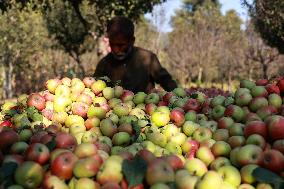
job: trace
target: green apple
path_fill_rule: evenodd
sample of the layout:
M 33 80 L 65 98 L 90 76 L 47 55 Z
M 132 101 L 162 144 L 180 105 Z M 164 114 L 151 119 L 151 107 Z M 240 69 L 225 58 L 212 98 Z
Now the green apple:
M 73 173 L 77 178 L 90 177 L 91 177 L 95 176 L 98 172 L 100 167 L 100 163 L 99 162 L 95 157 L 91 156 L 89 157 L 83 158 L 78 160 L 75 164 L 74 166 Z
M 243 166 L 249 164 L 257 164 L 257 165 L 262 163 L 263 159 L 263 153 L 262 149 L 258 146 L 252 144 L 248 144 L 240 148 L 239 153 L 237 155 L 237 159 L 238 163 Z
M 89 131 L 84 132 L 84 133 L 81 139 L 82 143 L 86 143 L 90 142 L 92 143 L 97 141 L 98 137 L 98 135 L 96 133 L 89 130 Z
M 85 123 L 83 118 L 81 116 L 75 115 L 70 115 L 66 118 L 65 122 L 65 126 L 67 127 L 71 127 L 73 125 L 80 125 L 84 126 L 84 122 Z
M 213 154 L 210 149 L 210 148 L 204 146 L 202 147 L 201 147 L 197 150 L 196 155 L 196 157 L 202 161 L 207 165 L 205 166 L 209 166 L 210 164 L 215 158 Z
M 280 108 L 282 104 L 282 100 L 281 96 L 275 93 L 273 93 L 269 95 L 268 98 L 268 104 L 274 106 L 276 108 Z
M 117 125 L 113 124 L 114 123 L 110 120 L 112 119 L 106 118 L 102 120 L 101 119 L 100 125 L 100 129 L 103 135 L 110 137 L 113 137 L 114 134 L 118 132 Z
M 121 103 L 116 105 L 115 105 L 113 109 L 113 113 L 115 114 L 119 117 L 127 116 L 129 114 L 130 110 L 130 109 L 125 103 Z
M 215 171 L 209 170 L 211 171 L 206 172 L 202 178 L 198 181 L 196 185 L 196 189 L 214 189 L 221 188 L 223 182 L 221 176 Z
M 105 82 L 101 80 L 96 80 L 91 86 L 92 91 L 97 95 L 101 92 L 103 91 L 103 89 L 107 87 Z
M 81 159 L 81 158 L 85 158 L 89 156 L 91 156 L 97 154 L 97 146 L 96 148 L 95 144 L 91 143 L 82 143 L 78 145 L 77 146 L 75 149 L 74 153 L 77 157 Z
M 116 106 L 115 105 L 122 103 L 121 99 L 117 98 L 113 98 L 109 100 L 108 103 L 111 109 L 112 109 Z
M 65 112 L 68 106 L 71 105 L 72 102 L 70 98 L 65 96 L 55 96 L 53 104 L 53 108 L 55 112 Z
M 245 79 L 244 79 L 240 81 L 240 87 L 242 88 L 249 89 L 249 90 L 256 86 L 256 84 L 252 81 Z
M 117 155 L 111 155 L 113 156 L 109 156 L 109 158 L 105 160 L 105 161 L 100 168 L 98 174 L 97 172 L 96 178 L 97 182 L 101 184 L 102 185 L 109 182 L 119 183 L 121 182 L 123 178 L 122 169 L 122 164 L 123 160 L 122 157 L 121 157 Z
M 179 129 L 176 125 L 172 124 L 169 124 L 167 125 L 162 128 L 162 132 L 167 139 L 168 140 L 173 136 L 177 134 L 178 132 L 179 134 Z
M 241 146 L 245 145 L 246 141 L 245 137 L 243 136 L 231 136 L 227 141 L 229 145 L 230 145 L 232 149 L 237 147 L 241 147 Z
M 152 185 L 151 185 L 150 189 L 170 189 L 170 188 L 167 184 L 163 183 L 156 183 Z
M 121 86 L 117 85 L 114 87 L 114 90 L 115 98 L 120 98 L 120 97 L 123 93 L 124 90 Z
M 214 159 L 210 165 L 210 169 L 213 170 L 217 171 L 218 169 L 224 166 L 231 165 L 231 163 L 229 159 L 225 157 L 216 157 L 218 158 Z
M 237 167 L 241 166 L 240 165 L 240 163 L 238 161 L 237 156 L 241 147 L 235 147 L 235 148 L 231 150 L 230 155 L 230 160 L 232 164 L 233 165 Z
M 111 147 L 112 147 L 112 141 L 109 137 L 105 136 L 99 136 L 98 139 L 99 142 L 106 144 Z
M 193 176 L 190 174 L 189 173 L 186 169 L 181 169 L 176 171 L 175 180 L 176 186 L 180 189 L 194 189 L 195 186 L 198 180 L 198 177 L 197 176 Z
M 223 166 L 218 169 L 217 172 L 218 172 L 225 182 L 229 183 L 234 186 L 236 187 L 240 185 L 241 183 L 241 176 L 239 170 L 233 166 L 229 165 L 225 166 Z
M 201 126 L 197 123 L 195 123 L 191 121 L 185 121 L 185 122 L 182 127 L 182 129 L 183 133 L 187 135 L 188 136 L 192 136 L 192 135 L 196 129 L 200 127 Z
M 54 175 L 49 175 L 47 176 L 46 174 L 43 185 L 42 189 L 43 188 L 53 188 L 64 189 L 68 189 L 68 187 L 63 180 L 62 180 L 58 177 Z
M 137 105 L 143 103 L 144 103 L 144 101 L 147 95 L 145 92 L 139 92 L 135 94 L 133 98 L 133 102 Z
M 33 134 L 31 129 L 24 129 L 20 131 L 19 132 L 19 141 L 25 141 L 25 142 L 29 141 L 29 140 Z
M 263 149 L 265 149 L 266 146 L 266 144 L 267 146 L 266 141 L 263 136 L 262 136 L 258 134 L 253 134 L 249 136 L 246 140 L 246 144 L 253 144 L 258 146 L 262 148 Z
M 169 141 L 172 142 L 173 142 L 179 145 L 180 146 L 186 141 L 187 137 L 184 133 L 180 132 L 174 135 L 175 136 L 170 137 Z
M 40 164 L 37 163 L 32 161 L 26 161 L 17 167 L 17 168 L 14 174 L 14 176 L 16 183 L 24 187 L 25 188 L 35 188 L 39 187 L 43 179 L 44 175 L 44 171 Z
M 129 115 L 131 115 L 135 116 L 139 119 L 145 119 L 146 113 L 141 109 L 137 108 L 133 108 L 129 113 Z
M 200 127 L 196 129 L 193 134 L 193 139 L 199 141 L 197 142 L 201 142 L 208 139 L 212 138 L 212 131 L 208 128 Z
M 160 99 L 159 95 L 156 93 L 152 93 L 148 94 L 145 98 L 145 104 L 151 104 L 149 103 L 157 104 L 158 104 L 158 103 Z
M 10 148 L 10 153 L 15 154 L 23 154 L 25 151 L 29 146 L 26 142 L 22 141 L 18 141 L 18 142 L 13 143 Z
M 96 105 L 102 105 L 107 103 L 107 99 L 104 97 L 98 97 L 96 96 L 93 100 L 93 104 Z
M 186 113 L 185 114 L 185 121 L 189 121 L 196 122 L 197 118 L 197 115 L 195 111 L 191 110 L 190 110 Z
M 253 173 L 253 171 L 259 166 L 254 164 L 253 164 L 249 164 L 244 166 L 240 169 L 241 178 L 243 183 L 252 184 L 256 182 L 256 180 L 252 173 Z
M 170 117 L 168 113 L 161 112 L 157 111 L 156 111 L 152 114 L 151 119 L 152 123 L 156 125 L 157 127 L 161 127 L 167 125 L 169 123 L 170 119 Z
M 177 154 L 182 154 L 182 150 L 179 144 L 178 144 L 174 142 L 171 142 L 171 141 L 167 143 L 165 147 L 165 149 L 167 149 L 170 153 Z
M 214 106 L 212 110 L 211 115 L 214 120 L 218 120 L 219 118 L 223 117 L 226 109 L 224 106 L 220 105 L 215 105 L 217 106 Z
M 257 97 L 262 96 L 260 97 L 265 97 L 269 94 L 268 93 L 265 87 L 263 86 L 255 86 L 251 89 L 251 93 L 253 97 Z
M 119 155 L 120 153 L 125 151 L 125 148 L 121 146 L 113 146 L 111 149 L 111 153 L 109 154 L 114 155 Z
M 57 123 L 64 124 L 68 116 L 67 112 L 54 112 L 51 119 L 53 121 L 51 122 Z
M 156 149 L 156 145 L 152 142 L 148 140 L 146 141 L 144 141 L 141 143 L 142 147 L 148 150 L 153 153 L 154 153 L 155 149 Z
M 114 88 L 109 87 L 105 87 L 107 88 L 104 88 L 102 92 L 104 97 L 108 100 L 112 99 L 112 97 L 113 99 L 115 95 L 114 92 Z
M 211 150 L 215 157 L 224 156 L 224 157 L 229 156 L 231 149 L 230 145 L 226 142 L 222 141 L 216 141 L 211 148 Z
M 80 133 L 84 134 L 86 130 L 86 127 L 83 125 L 71 125 L 69 128 L 69 132 L 74 136 L 78 133 Z
M 215 96 L 210 102 L 211 107 L 219 106 L 223 106 L 224 105 L 225 97 L 221 95 L 217 95 L 219 96 Z
M 212 138 L 216 141 L 227 141 L 229 137 L 229 133 L 228 129 L 218 129 L 213 133 L 213 137 Z
M 91 105 L 88 110 L 87 115 L 88 118 L 96 117 L 100 119 L 102 119 L 106 117 L 106 110 L 103 108 L 99 106 L 97 106 Z
M 204 175 L 208 170 L 206 164 L 204 162 L 197 158 L 193 158 L 191 159 L 186 159 L 184 166 L 184 167 L 191 175 L 200 177 Z
M 146 136 L 148 140 L 161 147 L 165 147 L 167 143 L 167 140 L 165 136 L 161 133 L 157 132 L 152 132 L 154 133 L 147 133 Z
M 57 97 L 61 96 L 66 98 L 70 97 L 71 91 L 71 90 L 68 86 L 60 84 L 60 85 L 57 86 L 55 90 L 55 97 Z
M 119 133 L 115 133 L 112 138 L 112 141 L 113 145 L 118 146 L 127 146 L 130 142 L 131 137 L 129 133 L 125 132 L 117 132 Z
M 244 129 L 245 125 L 241 123 L 235 123 L 232 125 L 233 126 L 229 128 L 229 132 L 230 136 L 243 136 L 244 134 Z
M 73 189 L 98 189 L 99 187 L 98 183 L 96 183 L 93 179 L 87 178 L 80 178 L 80 180 L 79 178 L 75 184 L 75 188 Z

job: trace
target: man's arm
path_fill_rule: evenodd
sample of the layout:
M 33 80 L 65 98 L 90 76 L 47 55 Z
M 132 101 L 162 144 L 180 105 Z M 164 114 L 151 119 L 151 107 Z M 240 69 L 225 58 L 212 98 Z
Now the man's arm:
M 173 80 L 171 75 L 170 74 L 166 69 L 162 67 L 156 55 L 153 54 L 151 58 L 151 74 L 154 79 L 155 82 L 159 84 L 167 91 L 171 91 L 177 87 L 177 83 Z

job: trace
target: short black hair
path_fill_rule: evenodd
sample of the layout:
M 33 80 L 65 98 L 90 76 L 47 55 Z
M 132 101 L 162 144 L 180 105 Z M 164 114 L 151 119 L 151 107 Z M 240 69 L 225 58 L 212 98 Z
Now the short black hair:
M 130 38 L 134 36 L 134 25 L 132 21 L 128 18 L 123 16 L 116 16 L 110 20 L 107 24 L 107 33 L 109 36 L 122 35 L 128 38 Z

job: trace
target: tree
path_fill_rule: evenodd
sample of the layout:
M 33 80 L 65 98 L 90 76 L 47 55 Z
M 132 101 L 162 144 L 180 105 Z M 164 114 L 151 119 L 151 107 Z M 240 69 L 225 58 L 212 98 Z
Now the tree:
M 254 31 L 252 24 L 248 24 L 246 31 L 247 45 L 248 48 L 246 52 L 246 55 L 248 59 L 259 64 L 261 68 L 262 74 L 262 78 L 270 79 L 269 78 L 268 71 L 272 64 L 276 62 L 279 58 L 280 56 L 278 50 L 274 48 L 272 48 L 265 44 L 259 35 L 259 34 Z
M 48 35 L 47 31 L 44 25 L 43 26 L 42 18 L 39 13 L 32 12 L 30 7 L 25 7 L 25 11 L 20 11 L 17 6 L 10 9 L 12 10 L 4 13 L 0 16 L 0 25 L 5 27 L 0 28 L 0 59 L 2 74 L 2 78 L 3 98 L 9 98 L 13 96 L 14 89 L 15 83 L 15 79 L 17 72 L 23 71 L 27 68 L 31 69 L 33 67 L 28 63 L 30 58 L 37 55 L 42 52 L 44 45 L 49 47 L 49 42 L 46 40 Z
M 254 0 L 250 4 L 248 0 L 242 0 L 245 5 L 249 8 L 250 16 L 252 17 L 252 21 L 255 26 L 256 30 L 260 33 L 260 35 L 264 40 L 267 44 L 278 49 L 280 53 L 284 54 L 284 16 L 283 12 L 284 8 L 284 1 L 282 0 Z

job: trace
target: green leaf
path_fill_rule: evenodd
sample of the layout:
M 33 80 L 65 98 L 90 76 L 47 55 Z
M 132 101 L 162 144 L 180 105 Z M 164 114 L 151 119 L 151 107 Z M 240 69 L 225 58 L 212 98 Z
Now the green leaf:
M 252 174 L 258 182 L 270 183 L 271 184 L 275 185 L 275 189 L 282 189 L 284 185 L 284 180 L 279 176 L 273 172 L 266 169 L 265 168 L 257 167 L 253 172 Z
M 131 136 L 131 141 L 132 143 L 136 142 L 141 132 L 141 128 L 138 123 L 138 121 L 131 121 L 131 124 L 134 131 L 134 135 Z
M 169 183 L 166 184 L 171 188 L 169 189 L 177 189 L 176 183 L 174 182 L 171 182 Z
M 25 127 L 30 126 L 31 122 L 29 121 L 28 117 L 24 116 L 25 117 L 22 117 L 20 121 L 21 125 L 21 128 Z
M 195 93 L 191 95 L 190 98 L 197 99 L 198 98 L 198 94 L 196 93 Z
M 11 110 L 4 111 L 4 115 L 7 116 L 12 116 L 12 117 L 19 112 L 16 111 L 18 110 L 13 109 L 9 109 Z
M 9 163 L 5 163 L 0 167 L 0 171 L 1 177 L 4 177 L 6 179 L 9 177 L 13 176 L 16 169 L 18 165 L 17 163 L 13 162 L 7 162 Z
M 123 162 L 122 167 L 122 171 L 128 183 L 128 187 L 130 188 L 132 187 L 140 184 L 143 183 L 144 176 L 146 172 L 147 168 L 147 164 L 145 161 L 145 160 L 138 156 L 135 156 L 133 160 L 128 160 L 126 158 Z
M 54 149 L 55 149 L 56 145 L 55 137 L 52 137 L 52 140 L 45 145 L 48 147 L 48 148 L 50 152 Z
M 33 116 L 29 117 L 34 121 L 43 121 L 43 116 L 39 113 L 35 113 L 31 115 Z

